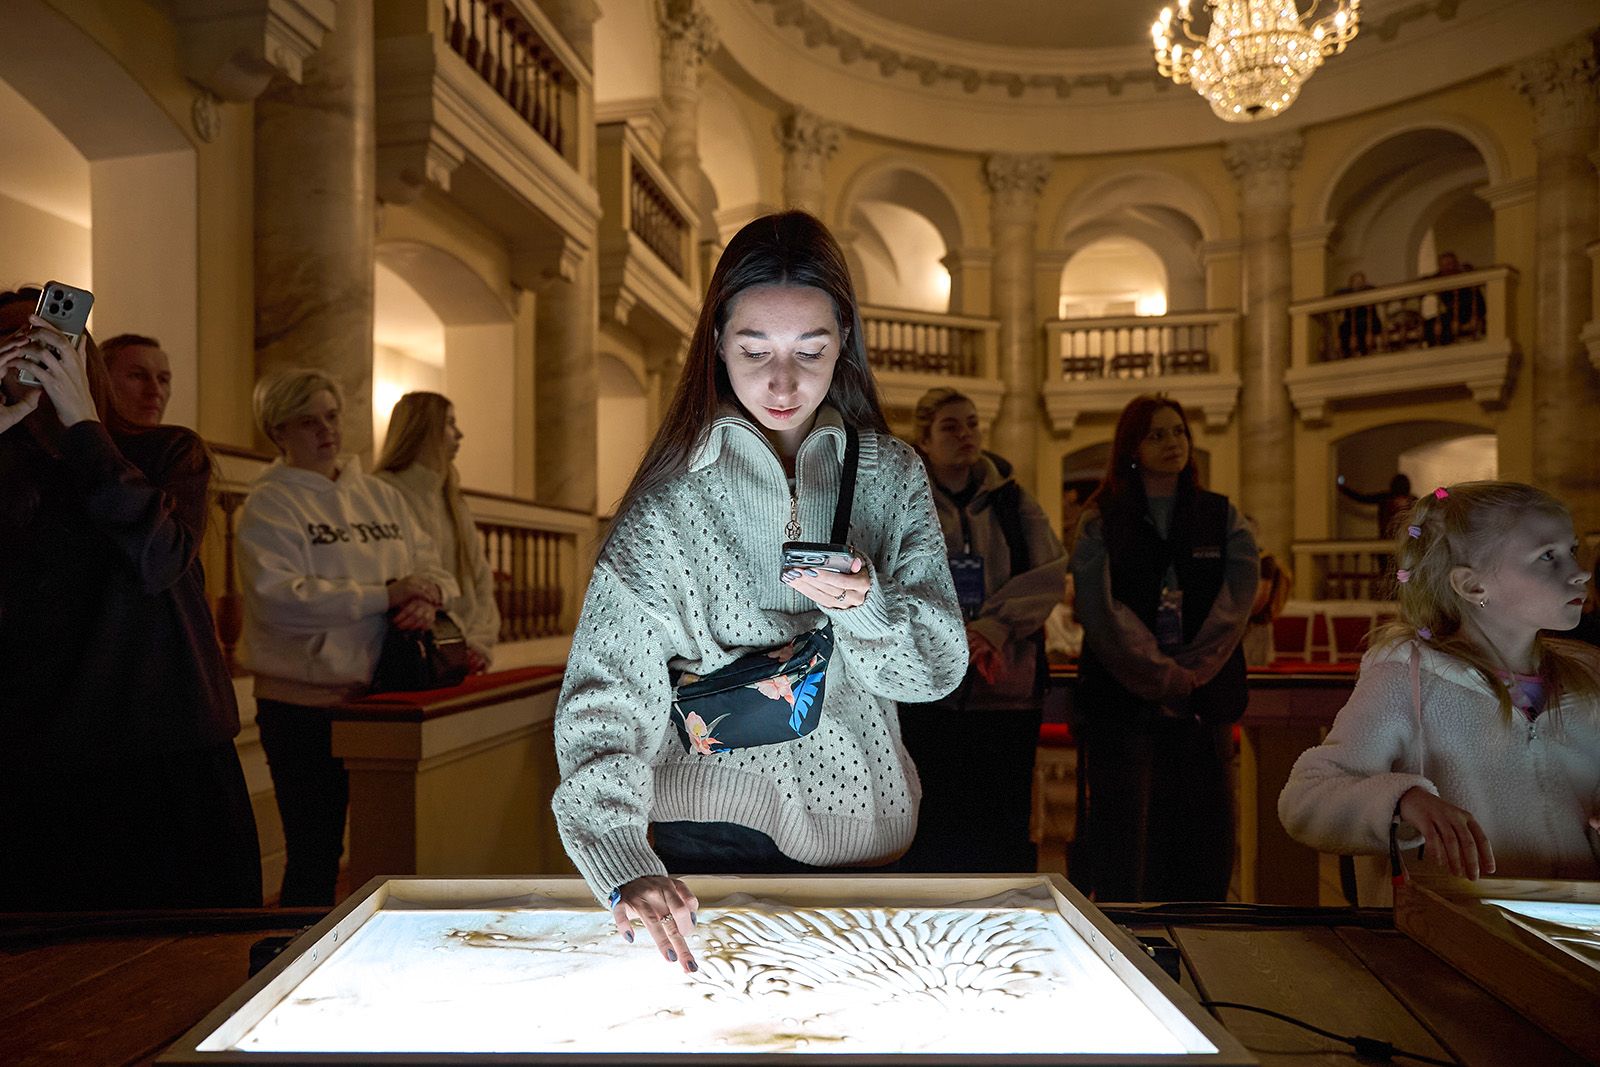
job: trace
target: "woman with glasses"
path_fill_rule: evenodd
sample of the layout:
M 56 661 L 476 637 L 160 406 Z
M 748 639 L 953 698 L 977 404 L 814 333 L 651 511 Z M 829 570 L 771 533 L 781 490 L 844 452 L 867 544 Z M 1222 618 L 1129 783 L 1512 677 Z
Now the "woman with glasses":
M 1074 882 L 1103 901 L 1226 899 L 1233 855 L 1232 724 L 1243 714 L 1247 693 L 1241 641 L 1258 583 L 1258 550 L 1242 516 L 1225 497 L 1199 488 L 1187 419 L 1180 404 L 1165 396 L 1145 395 L 1132 400 L 1118 418 L 1107 473 L 1083 517 L 1072 560 L 1084 640 L 1075 706 L 1081 719 L 1081 772 L 1087 776 L 1089 800 L 1071 872 Z

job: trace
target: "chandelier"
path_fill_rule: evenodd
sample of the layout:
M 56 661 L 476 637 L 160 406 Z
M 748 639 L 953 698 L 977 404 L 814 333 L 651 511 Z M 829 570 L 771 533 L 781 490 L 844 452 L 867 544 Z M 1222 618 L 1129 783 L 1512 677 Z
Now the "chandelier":
M 1248 122 L 1272 117 L 1292 105 L 1304 81 L 1322 64 L 1324 57 L 1341 53 L 1358 32 L 1360 0 L 1338 0 L 1334 12 L 1311 22 L 1318 0 L 1302 15 L 1295 0 L 1202 0 L 1211 17 L 1210 28 L 1203 38 L 1192 31 L 1191 0 L 1179 0 L 1175 20 L 1173 8 L 1163 8 L 1151 31 L 1159 74 L 1178 84 L 1191 83 L 1219 117 L 1230 122 Z M 1174 22 L 1189 43 L 1175 40 Z

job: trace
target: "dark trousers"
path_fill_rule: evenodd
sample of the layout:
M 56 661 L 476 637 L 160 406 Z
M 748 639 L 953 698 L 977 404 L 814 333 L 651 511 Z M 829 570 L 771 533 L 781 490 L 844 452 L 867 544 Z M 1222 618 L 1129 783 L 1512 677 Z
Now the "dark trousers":
M 1029 872 L 1037 871 L 1037 849 L 1029 834 L 1035 758 L 1042 715 L 1041 708 L 956 711 L 949 708 L 907 705 L 900 707 L 901 738 L 918 771 L 923 791 L 915 839 L 898 866 L 901 871 L 930 873 Z
M 191 751 L 142 755 L 123 762 L 33 761 L 0 763 L 0 912 L 177 908 L 259 907 L 262 899 L 259 848 L 248 790 L 232 740 Z
M 265 699 L 257 701 L 257 720 L 263 749 L 267 756 L 285 836 L 286 864 L 279 906 L 323 906 L 335 904 L 348 798 L 348 776 L 341 759 L 331 755 L 331 722 L 327 708 L 299 706 Z
M 1196 720 L 1144 716 L 1121 719 L 1102 710 L 1086 719 L 1080 739 L 1080 774 L 1087 775 L 1087 811 L 1071 877 L 1078 888 L 1104 902 L 1196 900 L 1225 901 L 1232 869 L 1234 842 L 1231 726 L 1204 724 Z
M 667 869 L 674 876 L 685 874 L 813 874 L 859 872 L 865 870 L 885 870 L 889 868 L 841 868 L 818 867 L 799 862 L 781 852 L 769 836 L 757 830 L 730 822 L 671 821 L 652 824 L 653 847 Z

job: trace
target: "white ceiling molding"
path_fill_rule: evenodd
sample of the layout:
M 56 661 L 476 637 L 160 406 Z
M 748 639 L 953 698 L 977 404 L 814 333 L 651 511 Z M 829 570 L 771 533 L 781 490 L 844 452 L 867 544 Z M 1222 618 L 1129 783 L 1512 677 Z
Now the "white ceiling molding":
M 1046 152 L 1067 155 L 1158 149 L 1219 142 L 1234 130 L 1213 116 L 1201 97 L 1148 76 L 1155 66 L 1143 48 L 1051 50 L 972 45 L 930 35 L 851 7 L 842 0 L 699 0 L 715 24 L 728 58 L 777 98 L 792 101 L 797 84 L 806 86 L 805 106 L 819 116 L 892 141 L 976 152 Z M 1292 109 L 1270 123 L 1275 131 L 1284 132 L 1398 103 L 1501 69 L 1593 28 L 1591 5 L 1537 0 L 1372 0 L 1366 13 L 1377 29 L 1363 34 L 1348 52 L 1319 71 Z

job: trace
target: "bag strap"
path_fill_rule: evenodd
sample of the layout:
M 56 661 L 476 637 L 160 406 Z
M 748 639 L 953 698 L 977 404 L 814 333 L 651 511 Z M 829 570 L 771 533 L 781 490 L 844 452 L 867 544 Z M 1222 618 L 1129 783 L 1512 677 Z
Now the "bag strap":
M 831 541 L 835 544 L 847 544 L 855 489 L 859 452 L 859 433 L 852 427 L 847 425 L 844 429 L 846 443 L 839 492 L 833 524 Z
M 1409 668 L 1412 705 L 1418 737 L 1418 775 L 1426 776 L 1426 749 L 1423 728 L 1420 676 L 1420 649 L 1414 644 L 1411 651 Z

